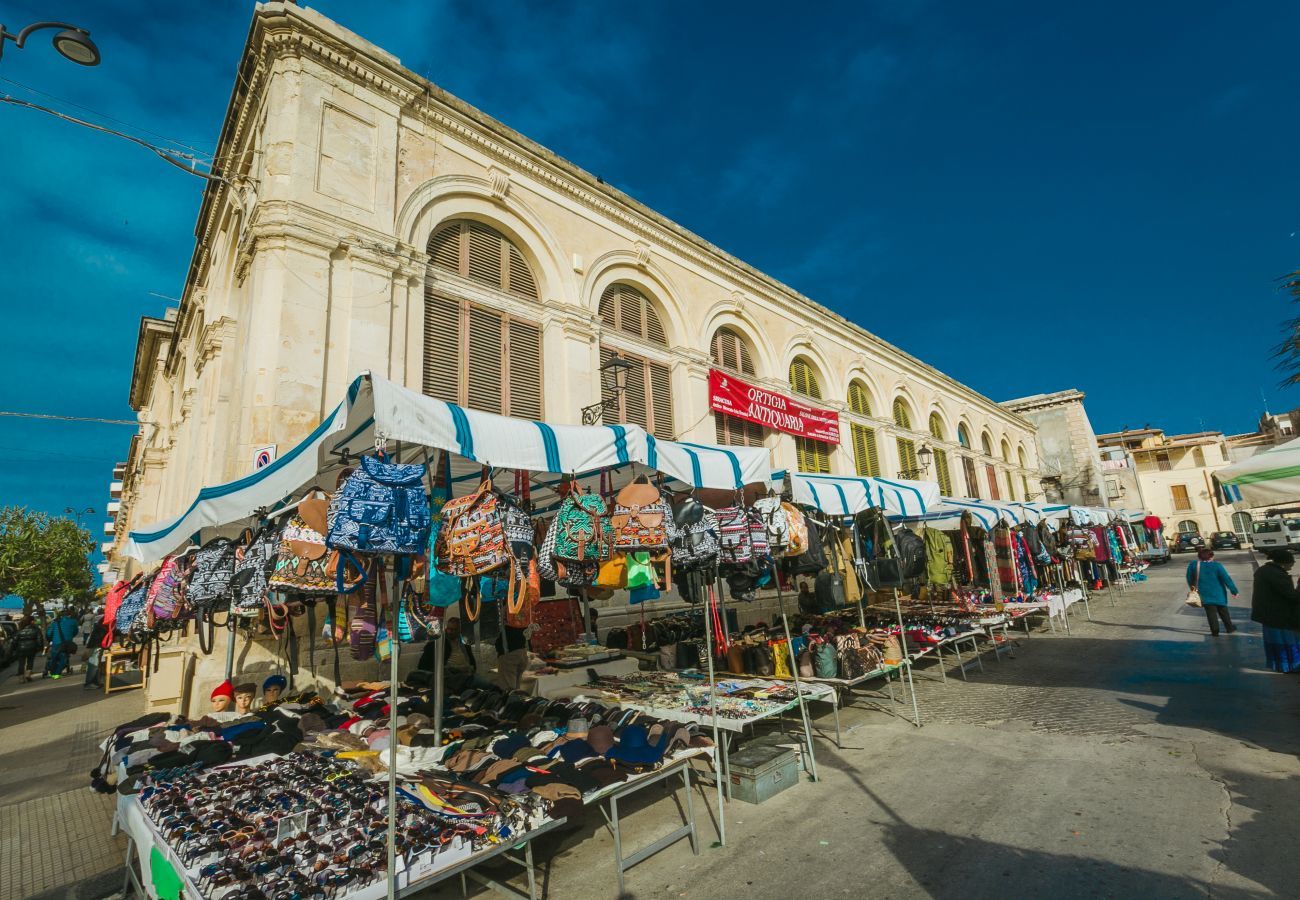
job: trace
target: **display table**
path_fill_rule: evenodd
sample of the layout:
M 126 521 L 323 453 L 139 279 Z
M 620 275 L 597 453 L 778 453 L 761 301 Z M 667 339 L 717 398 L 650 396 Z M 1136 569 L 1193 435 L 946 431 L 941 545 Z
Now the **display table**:
M 532 849 L 534 839 L 563 825 L 567 821 L 562 818 L 550 820 L 526 833 L 501 843 L 474 850 L 469 842 L 454 843 L 434 854 L 423 855 L 410 866 L 398 865 L 397 896 L 404 896 L 428 889 L 456 875 L 467 876 L 507 896 L 524 897 L 534 900 L 538 897 Z M 199 866 L 186 868 L 146 815 L 136 796 L 119 796 L 113 829 L 124 831 L 128 837 L 123 885 L 124 897 L 142 896 L 157 900 L 151 870 L 156 852 L 161 862 L 169 866 L 181 882 L 182 896 L 196 900 L 204 900 L 198 882 Z M 528 892 L 524 892 L 471 871 L 473 867 L 500 856 L 525 868 L 528 878 Z M 337 895 L 342 900 L 378 900 L 387 896 L 387 882 L 380 879 Z M 130 865 L 133 853 L 139 865 L 139 877 Z M 510 851 L 522 848 L 525 854 L 521 857 L 510 855 Z
M 639 660 L 626 657 L 594 663 L 588 666 L 561 669 L 549 674 L 525 675 L 525 681 L 531 679 L 531 693 L 536 696 L 550 698 L 555 696 L 558 692 L 584 684 L 589 680 L 588 670 L 594 670 L 600 675 L 622 675 L 639 671 Z

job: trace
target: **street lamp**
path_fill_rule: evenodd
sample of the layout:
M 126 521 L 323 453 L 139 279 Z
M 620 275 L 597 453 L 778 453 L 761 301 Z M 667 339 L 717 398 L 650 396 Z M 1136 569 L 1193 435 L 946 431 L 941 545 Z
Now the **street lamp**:
M 928 445 L 923 443 L 917 452 L 919 463 L 923 474 L 928 474 L 931 462 L 934 456 L 934 452 Z
M 100 52 L 86 30 L 70 24 L 54 22 L 37 22 L 22 29 L 16 35 L 7 31 L 4 26 L 0 24 L 0 56 L 3 52 L 5 39 L 14 41 L 18 49 L 23 49 L 27 38 L 35 31 L 46 29 L 61 29 L 53 38 L 53 46 L 60 55 L 77 64 L 87 66 L 99 65 L 100 59 Z
M 66 507 L 64 510 L 64 514 L 73 516 L 76 520 L 79 526 L 81 523 L 82 515 L 92 515 L 96 512 L 94 508 L 86 508 L 83 510 L 78 510 L 71 507 Z
M 609 398 L 581 409 L 581 416 L 583 425 L 595 425 L 601 421 L 605 412 L 618 409 L 621 397 L 626 390 L 628 377 L 634 365 L 621 356 L 615 355 L 602 365 L 599 370 L 602 387 L 602 394 L 607 394 Z

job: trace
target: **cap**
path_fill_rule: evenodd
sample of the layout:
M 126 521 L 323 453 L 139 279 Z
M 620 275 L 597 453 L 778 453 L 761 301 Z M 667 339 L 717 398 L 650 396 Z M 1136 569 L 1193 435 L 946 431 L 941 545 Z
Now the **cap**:
M 227 679 L 214 688 L 209 699 L 215 699 L 220 696 L 224 696 L 233 699 L 234 689 L 232 682 Z
M 287 680 L 284 675 L 274 674 L 265 679 L 262 686 L 263 692 L 272 687 L 277 687 L 283 690 L 287 685 Z

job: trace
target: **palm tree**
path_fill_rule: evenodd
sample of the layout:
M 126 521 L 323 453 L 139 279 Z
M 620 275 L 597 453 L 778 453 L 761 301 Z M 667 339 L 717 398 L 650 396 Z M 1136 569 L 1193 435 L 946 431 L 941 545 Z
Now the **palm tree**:
M 1277 369 L 1286 374 L 1279 386 L 1288 387 L 1300 384 L 1300 315 L 1282 322 L 1285 339 L 1275 347 L 1273 355 L 1277 361 Z M 1296 270 L 1279 278 L 1279 289 L 1289 293 L 1293 302 L 1300 302 L 1300 270 Z

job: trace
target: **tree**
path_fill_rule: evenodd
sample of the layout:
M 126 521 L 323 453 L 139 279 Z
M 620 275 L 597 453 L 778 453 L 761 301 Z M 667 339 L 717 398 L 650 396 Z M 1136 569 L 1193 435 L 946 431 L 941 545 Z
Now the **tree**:
M 0 507 L 0 596 L 16 595 L 23 598 L 25 612 L 44 608 L 45 602 L 60 598 L 73 603 L 87 602 L 91 597 L 93 579 L 89 559 L 94 544 L 89 532 L 70 519 L 57 517 L 18 506 Z
M 1284 340 L 1274 348 L 1274 358 L 1278 360 L 1277 369 L 1287 374 L 1280 384 L 1281 388 L 1300 384 L 1300 316 L 1283 322 L 1283 331 L 1286 336 Z M 1300 302 L 1300 269 L 1279 278 L 1280 289 L 1290 294 L 1292 302 Z

